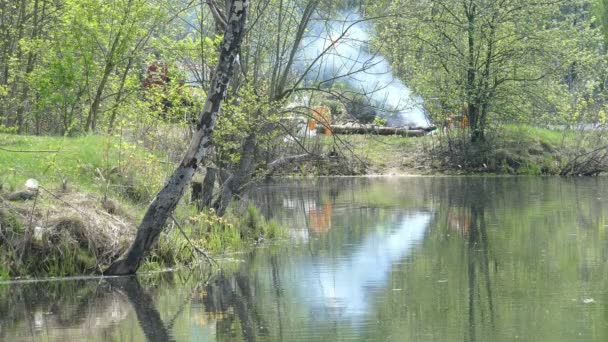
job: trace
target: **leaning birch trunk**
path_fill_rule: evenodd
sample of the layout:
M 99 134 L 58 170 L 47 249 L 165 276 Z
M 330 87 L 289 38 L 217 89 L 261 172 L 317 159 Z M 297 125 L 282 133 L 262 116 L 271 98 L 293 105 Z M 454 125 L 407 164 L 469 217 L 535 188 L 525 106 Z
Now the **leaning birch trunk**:
M 164 187 L 157 195 L 149 206 L 141 223 L 138 228 L 135 239 L 125 254 L 113 263 L 103 274 L 108 275 L 123 275 L 134 274 L 138 269 L 142 260 L 155 245 L 166 222 L 176 207 L 199 164 L 206 159 L 211 145 L 211 139 L 221 104 L 224 99 L 244 34 L 249 0 L 232 0 L 219 60 L 199 123 L 182 162 L 169 179 Z

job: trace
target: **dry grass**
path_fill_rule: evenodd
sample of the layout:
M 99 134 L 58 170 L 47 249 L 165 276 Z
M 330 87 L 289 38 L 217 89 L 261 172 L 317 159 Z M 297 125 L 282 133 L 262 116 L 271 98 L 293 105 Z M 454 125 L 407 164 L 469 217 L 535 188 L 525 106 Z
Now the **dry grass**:
M 125 251 L 135 232 L 133 216 L 113 202 L 111 206 L 103 198 L 83 193 L 74 193 L 52 194 L 48 192 L 41 192 L 37 199 L 24 202 L 10 202 L 0 199 L 0 207 L 3 213 L 0 217 L 0 243 L 9 246 L 0 250 L 4 263 L 8 265 L 10 276 L 28 275 L 38 276 L 43 275 L 57 276 L 95 273 Z

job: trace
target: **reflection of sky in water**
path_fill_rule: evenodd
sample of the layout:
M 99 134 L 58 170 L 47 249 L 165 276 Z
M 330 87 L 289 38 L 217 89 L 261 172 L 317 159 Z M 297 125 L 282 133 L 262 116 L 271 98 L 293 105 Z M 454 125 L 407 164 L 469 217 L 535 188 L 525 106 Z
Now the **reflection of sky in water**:
M 304 294 L 313 301 L 315 314 L 321 314 L 320 309 L 326 313 L 334 315 L 339 315 L 345 318 L 351 318 L 368 312 L 368 307 L 372 290 L 385 287 L 393 265 L 408 255 L 412 247 L 419 243 L 423 238 L 426 229 L 430 222 L 431 217 L 430 213 L 417 213 L 417 214 L 401 216 L 395 228 L 375 232 L 368 236 L 352 255 L 348 256 L 341 260 L 335 265 L 322 264 L 322 265 L 315 264 L 302 268 L 305 272 L 309 272 L 310 279 L 318 279 L 317 283 L 310 281 L 303 289 Z

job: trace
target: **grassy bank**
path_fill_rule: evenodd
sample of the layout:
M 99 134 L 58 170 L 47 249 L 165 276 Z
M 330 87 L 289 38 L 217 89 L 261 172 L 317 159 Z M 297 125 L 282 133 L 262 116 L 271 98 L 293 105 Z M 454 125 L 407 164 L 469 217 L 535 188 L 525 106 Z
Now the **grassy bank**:
M 73 138 L 0 135 L 0 278 L 24 276 L 61 276 L 97 273 L 125 251 L 148 204 L 174 167 L 165 148 L 147 149 L 142 142 L 128 142 L 117 136 L 92 135 Z M 312 175 L 377 174 L 381 175 L 492 174 L 556 175 L 597 174 L 605 171 L 608 142 L 603 132 L 558 131 L 524 126 L 505 126 L 490 133 L 487 142 L 473 145 L 457 132 L 443 133 L 417 138 L 365 135 L 318 137 L 316 142 L 329 154 L 336 146 L 335 139 L 340 140 L 343 158 L 330 158 L 301 165 L 293 165 L 279 174 Z M 240 250 L 246 245 L 282 234 L 282 229 L 274 222 L 267 222 L 254 207 L 240 203 L 221 218 L 208 211 L 198 212 L 187 194 L 176 210 L 177 222 L 170 221 L 143 270 L 159 269 L 200 261 L 196 249 L 201 248 L 216 254 Z M 24 200 L 18 196 L 29 178 L 37 179 L 41 186 L 36 196 Z M 180 225 L 190 240 L 185 238 Z
M 173 164 L 160 154 L 123 140 L 119 137 L 93 135 L 74 138 L 0 135 L 0 279 L 19 277 L 67 276 L 97 273 L 126 250 L 147 205 L 173 168 Z M 176 211 L 177 219 L 190 241 L 186 239 L 176 223 L 172 221 L 159 239 L 158 245 L 143 266 L 143 270 L 156 270 L 201 261 L 196 248 L 206 250 L 215 255 L 240 249 L 263 238 L 274 238 L 282 235 L 282 229 L 274 222 L 265 220 L 254 206 L 234 207 L 222 219 L 209 211 L 199 213 L 186 197 Z M 36 196 L 26 199 L 15 196 L 23 192 L 26 179 L 34 178 L 41 183 Z
M 365 174 L 396 175 L 423 175 L 444 174 L 448 175 L 469 174 L 551 175 L 595 175 L 606 171 L 608 166 L 605 146 L 608 144 L 608 132 L 594 131 L 554 130 L 527 126 L 506 125 L 489 133 L 485 143 L 471 144 L 468 137 L 456 131 L 448 133 L 443 132 L 419 138 L 405 138 L 393 136 L 370 136 L 360 135 L 344 136 L 340 138 L 358 157 L 365 165 Z

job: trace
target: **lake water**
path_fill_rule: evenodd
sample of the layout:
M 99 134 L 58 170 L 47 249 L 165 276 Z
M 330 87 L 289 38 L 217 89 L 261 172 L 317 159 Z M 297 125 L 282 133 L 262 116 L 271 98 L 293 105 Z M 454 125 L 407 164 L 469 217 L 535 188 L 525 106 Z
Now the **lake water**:
M 222 261 L 223 271 L 217 275 L 198 270 L 140 276 L 136 278 L 73 280 L 0 285 L 0 341 L 206 341 L 344 341 L 608 341 L 608 178 L 557 179 L 553 178 L 344 178 L 275 182 L 251 192 L 262 212 L 289 227 L 289 240 L 266 245 Z

